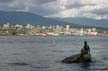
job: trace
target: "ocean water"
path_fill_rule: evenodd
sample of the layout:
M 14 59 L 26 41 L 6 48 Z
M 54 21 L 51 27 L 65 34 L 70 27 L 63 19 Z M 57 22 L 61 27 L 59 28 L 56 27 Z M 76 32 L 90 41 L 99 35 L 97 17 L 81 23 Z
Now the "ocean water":
M 108 71 L 108 37 L 87 37 L 69 36 L 0 36 L 0 71 Z M 71 64 L 69 64 L 61 63 L 61 60 L 64 59 L 64 58 L 74 54 L 80 53 L 80 51 L 83 46 L 83 43 L 85 39 L 88 43 L 90 47 L 91 51 L 92 58 L 92 62 L 87 64 L 81 63 L 75 64 L 77 63 Z

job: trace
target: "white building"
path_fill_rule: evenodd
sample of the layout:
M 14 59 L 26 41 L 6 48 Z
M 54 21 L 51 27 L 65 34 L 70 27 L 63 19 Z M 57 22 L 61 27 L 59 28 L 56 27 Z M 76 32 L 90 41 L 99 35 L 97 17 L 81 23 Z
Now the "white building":
M 80 30 L 80 34 L 84 34 L 84 29 L 82 27 Z
M 17 28 L 22 28 L 24 26 L 17 24 L 14 26 Z
M 66 31 L 69 31 L 70 27 L 70 25 L 66 25 Z
M 3 25 L 3 28 L 10 28 L 11 24 L 10 26 L 10 23 L 7 23 Z
M 42 29 L 46 29 L 46 26 L 42 26 Z
M 92 28 L 92 31 L 95 32 L 96 32 L 96 28 Z
M 28 25 L 27 23 L 26 28 L 31 29 L 33 29 L 35 27 L 29 24 Z

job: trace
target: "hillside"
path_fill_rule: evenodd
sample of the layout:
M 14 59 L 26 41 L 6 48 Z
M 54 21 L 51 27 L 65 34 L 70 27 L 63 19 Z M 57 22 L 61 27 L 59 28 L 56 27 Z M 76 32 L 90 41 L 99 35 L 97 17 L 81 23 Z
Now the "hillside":
M 70 23 L 76 23 L 80 25 L 89 26 L 99 27 L 108 28 L 108 20 L 102 19 L 99 20 L 87 18 L 76 17 L 78 18 L 58 18 L 58 20 Z
M 64 25 L 68 24 L 75 27 L 79 27 L 81 26 L 76 24 L 64 22 L 49 18 L 46 18 L 32 13 L 19 11 L 0 11 L 0 24 L 3 24 L 9 22 L 14 25 L 16 24 L 20 24 L 24 25 L 28 24 L 35 25 Z

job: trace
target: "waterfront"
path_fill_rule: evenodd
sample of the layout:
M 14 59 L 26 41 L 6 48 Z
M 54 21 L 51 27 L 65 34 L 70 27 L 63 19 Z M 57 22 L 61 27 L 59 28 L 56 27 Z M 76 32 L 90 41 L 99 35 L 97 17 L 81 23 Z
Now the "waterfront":
M 47 35 L 51 36 L 52 35 L 53 36 L 64 35 L 79 36 L 98 36 L 96 35 L 101 36 L 108 36 L 108 28 L 104 28 L 92 27 L 74 27 L 70 25 L 66 25 L 62 26 L 58 25 L 46 25 L 48 26 L 40 25 L 36 25 L 34 26 L 30 24 L 24 25 L 15 24 L 17 25 L 11 25 L 10 23 L 6 23 L 8 24 L 5 24 L 1 26 L 0 27 L 0 36 L 5 36 L 12 35 L 16 36 L 15 35 L 19 36 L 20 34 L 20 36 L 22 35 L 37 36 L 37 35 L 41 36 L 39 35 L 44 36 L 49 36 Z
M 69 36 L 0 36 L 0 70 L 3 71 L 107 71 L 108 69 L 108 37 L 103 37 L 97 36 L 99 37 L 93 37 Z M 83 41 L 86 40 L 87 40 L 90 47 L 93 60 L 93 62 L 89 64 L 66 64 L 59 62 L 66 57 L 67 57 L 73 54 L 79 53 L 81 49 L 83 46 Z

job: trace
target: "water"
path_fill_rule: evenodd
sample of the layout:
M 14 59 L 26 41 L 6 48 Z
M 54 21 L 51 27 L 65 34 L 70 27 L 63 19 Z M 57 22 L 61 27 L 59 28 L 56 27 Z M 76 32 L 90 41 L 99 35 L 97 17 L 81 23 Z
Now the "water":
M 15 36 L 0 36 L 0 71 L 108 71 L 108 37 L 87 37 L 69 36 L 56 36 L 58 37 L 50 36 Z M 73 54 L 79 53 L 83 45 L 83 41 L 86 40 L 87 40 L 90 47 L 93 60 L 91 63 L 87 64 L 82 63 L 76 64 L 69 64 L 61 63 L 60 61 L 66 57 L 67 57 Z

